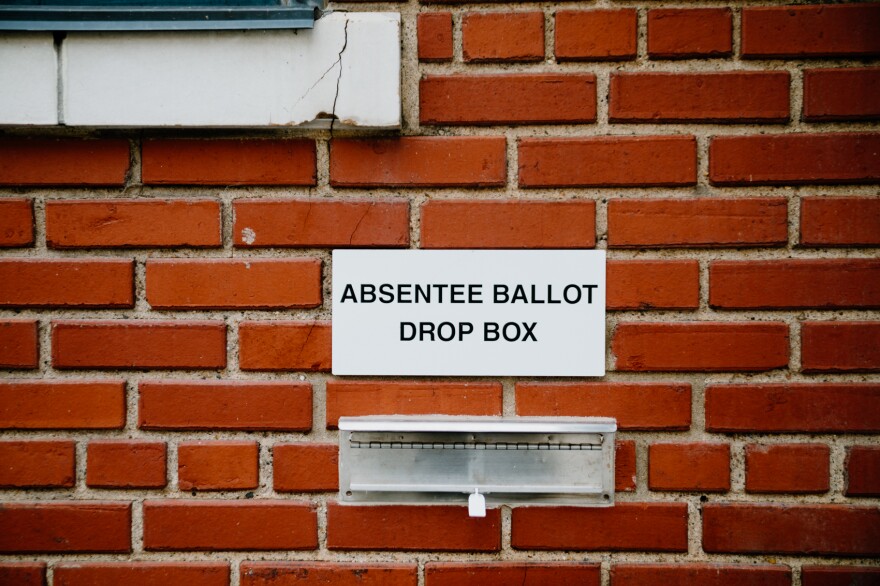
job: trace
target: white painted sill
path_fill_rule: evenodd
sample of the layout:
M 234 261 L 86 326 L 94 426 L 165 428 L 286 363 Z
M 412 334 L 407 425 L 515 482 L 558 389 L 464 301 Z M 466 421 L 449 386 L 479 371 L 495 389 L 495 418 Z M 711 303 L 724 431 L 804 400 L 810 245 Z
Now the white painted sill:
M 70 33 L 56 46 L 51 33 L 0 33 L 0 124 L 91 127 L 217 127 L 400 128 L 401 116 L 400 81 L 400 17 L 398 13 L 350 13 L 334 12 L 317 19 L 314 29 L 282 30 L 95 33 Z

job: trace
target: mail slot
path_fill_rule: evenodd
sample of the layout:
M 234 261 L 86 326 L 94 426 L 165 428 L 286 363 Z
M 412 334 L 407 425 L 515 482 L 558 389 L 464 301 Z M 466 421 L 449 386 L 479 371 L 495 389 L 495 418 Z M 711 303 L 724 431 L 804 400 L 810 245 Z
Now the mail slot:
M 340 418 L 340 501 L 344 503 L 464 503 L 477 494 L 489 505 L 552 504 L 611 506 L 614 500 L 614 454 L 616 421 L 608 418 L 572 418 L 428 417 L 390 416 L 374 417 Z

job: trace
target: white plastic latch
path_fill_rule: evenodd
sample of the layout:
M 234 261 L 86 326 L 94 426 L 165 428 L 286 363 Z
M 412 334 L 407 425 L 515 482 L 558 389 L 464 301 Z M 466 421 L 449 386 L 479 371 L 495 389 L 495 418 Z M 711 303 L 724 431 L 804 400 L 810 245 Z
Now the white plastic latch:
M 486 517 L 486 504 L 485 497 L 475 489 L 473 494 L 469 494 L 468 505 L 469 517 Z

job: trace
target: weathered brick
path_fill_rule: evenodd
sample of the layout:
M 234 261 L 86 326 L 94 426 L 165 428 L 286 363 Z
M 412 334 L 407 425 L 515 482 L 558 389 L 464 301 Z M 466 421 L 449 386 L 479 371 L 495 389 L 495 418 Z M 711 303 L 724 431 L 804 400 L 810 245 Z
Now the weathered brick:
M 649 486 L 651 490 L 717 492 L 727 492 L 730 488 L 730 446 L 726 444 L 696 443 L 663 443 L 649 445 Z
M 451 61 L 453 57 L 453 37 L 452 14 L 448 12 L 419 13 L 417 20 L 418 56 L 420 61 Z
M 730 8 L 671 8 L 649 10 L 647 24 L 647 44 L 649 57 L 653 59 L 676 59 L 726 57 L 732 53 L 732 12 Z
M 132 307 L 134 303 L 134 266 L 132 260 L 118 259 L 1 259 L 0 264 L 0 307 L 58 307 L 105 308 Z
M 86 484 L 91 488 L 161 488 L 166 486 L 166 444 L 162 442 L 130 441 L 125 440 L 103 440 L 89 442 L 87 450 Z
M 329 371 L 331 367 L 331 343 L 332 339 L 330 322 L 316 321 L 308 322 L 278 321 L 264 322 L 249 321 L 243 322 L 239 325 L 240 365 L 241 370 L 282 371 L 288 370 L 303 371 Z
M 706 504 L 702 506 L 703 526 L 703 549 L 708 553 L 773 553 L 803 555 L 870 556 L 880 554 L 880 509 L 842 505 L 824 505 L 729 504 Z
M 870 120 L 880 118 L 880 102 L 877 98 L 880 93 L 880 68 L 846 68 L 844 69 L 817 69 L 805 70 L 803 76 L 804 89 L 803 110 L 803 119 L 810 121 L 861 120 Z
M 0 527 L 5 528 L 0 533 L 0 553 L 48 553 L 52 552 L 113 553 L 131 552 L 131 507 L 129 503 L 94 501 L 82 502 L 0 503 Z
M 460 75 L 429 75 L 421 78 L 419 111 L 421 123 L 425 125 L 465 125 L 590 123 L 596 120 L 596 80 L 594 74 L 568 74 L 546 73 L 524 74 L 512 74 Z
M 601 573 L 599 564 L 578 562 L 530 562 L 526 563 L 512 562 L 428 562 L 425 566 L 425 586 L 505 586 L 511 584 L 519 584 L 523 586 L 564 585 L 599 586 L 601 581 Z
M 686 503 L 657 503 L 617 502 L 614 507 L 603 508 L 553 507 L 520 507 L 513 509 L 511 547 L 518 549 L 585 551 L 687 551 L 687 530 L 688 516 Z
M 712 261 L 709 268 L 709 302 L 711 307 L 731 309 L 870 308 L 880 307 L 880 261 L 869 259 L 782 259 L 766 261 Z
M 745 457 L 746 491 L 753 493 L 823 493 L 828 491 L 830 486 L 829 472 L 830 460 L 830 448 L 823 444 L 781 444 L 761 445 L 751 444 L 746 446 Z
M 0 487 L 7 488 L 46 487 L 73 487 L 75 480 L 75 443 L 71 441 L 1 441 L 0 449 Z
M 143 536 L 144 549 L 148 551 L 301 550 L 317 549 L 317 516 L 313 505 L 281 500 L 187 501 L 174 499 L 161 501 L 144 501 L 143 506 L 144 523 Z
M 880 133 L 849 133 L 815 134 L 798 133 L 788 134 L 714 137 L 710 142 L 709 169 L 710 181 L 716 185 L 780 185 L 870 183 L 880 179 Z
M 34 243 L 34 215 L 31 201 L 26 199 L 7 199 L 0 202 L 0 247 L 16 247 L 29 246 Z
M 594 416 L 614 417 L 620 430 L 688 430 L 691 422 L 691 389 L 689 384 L 633 383 L 533 383 L 517 382 L 516 387 L 516 413 L 520 416 L 575 416 L 579 417 Z
M 142 175 L 144 184 L 215 185 L 303 185 L 308 186 L 316 184 L 316 153 L 314 140 L 301 139 L 275 139 L 253 140 L 215 139 L 208 140 L 188 139 L 149 139 L 144 141 L 142 148 Z
M 244 260 L 210 259 L 162 259 L 148 260 L 146 264 L 146 297 L 151 306 L 157 309 L 278 309 L 308 307 L 319 307 L 322 303 L 322 264 L 319 259 L 299 258 L 295 259 L 250 259 Z
M 227 563 L 217 562 L 142 562 L 108 563 L 62 563 L 54 567 L 54 586 L 94 586 L 102 584 L 124 584 L 142 586 L 184 585 L 189 586 L 229 586 L 229 567 Z
M 702 586 L 791 586 L 791 569 L 783 565 L 743 565 L 682 563 L 668 564 L 649 564 L 614 564 L 611 569 L 611 581 L 614 586 L 648 586 L 658 584 L 676 585 L 695 584 Z
M 583 200 L 552 202 L 548 201 L 498 200 L 430 200 L 421 207 L 421 247 L 426 248 L 589 248 L 595 247 L 595 202 Z
M 788 241 L 787 216 L 787 201 L 782 198 L 701 198 L 697 199 L 613 199 L 608 202 L 608 246 L 628 248 L 661 247 L 747 247 L 783 245 Z
M 699 265 L 697 260 L 619 260 L 607 262 L 606 307 L 613 310 L 688 309 L 696 309 L 699 305 Z
M 701 372 L 724 371 L 761 371 L 787 367 L 788 363 L 789 341 L 788 326 L 780 322 L 709 322 L 647 323 L 625 322 L 617 325 L 612 344 L 612 350 L 616 358 L 616 369 L 620 371 L 692 371 Z
M 224 429 L 258 431 L 309 431 L 312 424 L 312 398 L 311 385 L 307 383 L 225 381 L 207 382 L 170 381 L 144 381 L 139 384 L 139 428 L 151 430 L 195 430 L 199 429 L 214 430 Z
M 328 429 L 335 429 L 341 416 L 381 415 L 388 414 L 414 415 L 425 414 L 465 415 L 501 415 L 502 399 L 502 389 L 500 383 L 478 383 L 403 381 L 354 381 L 328 380 L 326 386 L 326 418 Z
M 742 11 L 742 57 L 747 58 L 799 58 L 871 56 L 880 54 L 880 37 L 875 33 L 880 27 L 880 4 L 848 5 L 826 5 L 812 6 L 745 7 Z
M 805 197 L 801 199 L 800 220 L 800 244 L 804 246 L 880 246 L 880 198 L 858 197 Z
M 821 566 L 811 566 L 803 565 L 801 571 L 801 586 L 870 586 L 880 582 L 880 568 L 873 567 Z
M 863 446 L 858 445 L 848 448 L 846 462 L 846 484 L 845 495 L 859 497 L 880 496 L 880 447 L 874 446 Z
M 75 138 L 46 138 L 38 137 L 16 138 L 9 137 L 0 139 L 0 185 L 29 186 L 119 186 L 124 185 L 129 168 L 130 149 L 128 140 L 116 139 L 86 140 Z
M 478 187 L 503 186 L 506 181 L 506 139 L 502 137 L 439 137 L 419 136 L 388 139 L 370 139 L 366 140 L 336 139 L 330 142 L 330 184 L 336 187 Z
M 555 27 L 555 54 L 557 61 L 614 61 L 635 59 L 637 49 L 637 14 L 635 9 L 621 9 L 619 10 L 560 10 L 556 12 Z
M 125 381 L 64 381 L 4 380 L 0 385 L 0 429 L 121 429 L 125 423 Z
M 273 448 L 273 489 L 278 492 L 316 492 L 337 491 L 339 487 L 338 472 L 338 445 L 318 443 L 291 443 L 289 444 L 276 444 Z
M 836 322 L 811 322 L 803 322 L 801 329 L 801 369 L 805 372 L 874 372 L 880 370 L 880 321 Z
M 32 369 L 37 367 L 39 358 L 38 322 L 34 320 L 12 319 L 14 320 L 0 320 L 0 368 Z
M 522 138 L 519 143 L 519 187 L 580 187 L 669 186 L 691 185 L 696 183 L 696 142 L 693 136 L 613 136 L 582 138 Z
M 226 367 L 226 328 L 224 323 L 219 321 L 181 321 L 106 320 L 102 321 L 56 321 L 52 323 L 53 365 L 57 368 L 122 368 L 145 369 L 159 368 L 176 369 L 212 369 Z
M 270 562 L 245 562 L 241 563 L 240 586 L 314 586 L 331 584 L 335 586 L 415 586 L 418 582 L 418 569 L 416 565 L 397 563 L 361 563 L 295 562 L 274 561 Z
M 249 199 L 234 201 L 235 226 L 233 230 L 235 246 L 248 248 L 253 247 L 405 247 L 409 245 L 409 202 L 402 200 L 355 200 L 329 201 L 314 199 Z
M 479 62 L 506 61 L 541 61 L 544 57 L 544 13 L 539 11 L 527 12 L 467 12 L 462 18 L 462 50 L 464 61 Z
M 790 76 L 788 72 L 770 71 L 670 73 L 615 73 L 611 75 L 609 110 L 609 117 L 611 122 L 683 122 L 782 123 L 789 119 L 789 92 Z
M 7 562 L 5 563 L 0 563 L 0 584 L 8 586 L 46 586 L 45 576 L 46 570 L 46 563 L 42 562 Z
M 499 551 L 501 544 L 501 520 L 500 509 L 487 509 L 485 518 L 469 518 L 461 506 L 348 506 L 330 502 L 327 508 L 327 547 L 331 550 L 446 551 L 488 552 Z
M 710 385 L 706 392 L 705 406 L 706 412 L 706 430 L 714 432 L 750 433 L 754 432 L 771 433 L 863 433 L 880 431 L 880 386 L 874 384 L 815 384 Z
M 620 440 L 616 442 L 615 457 L 615 490 L 619 492 L 628 492 L 636 490 L 637 476 L 636 449 L 635 442 L 631 440 Z
M 49 248 L 134 248 L 219 247 L 221 243 L 220 205 L 218 201 L 205 199 L 181 200 L 157 200 L 104 199 L 100 200 L 65 201 L 46 201 L 46 240 Z
M 259 447 L 257 443 L 252 441 L 196 441 L 194 442 L 181 442 L 178 446 L 178 485 L 181 490 L 231 490 L 257 488 L 259 482 L 259 471 L 258 467 Z

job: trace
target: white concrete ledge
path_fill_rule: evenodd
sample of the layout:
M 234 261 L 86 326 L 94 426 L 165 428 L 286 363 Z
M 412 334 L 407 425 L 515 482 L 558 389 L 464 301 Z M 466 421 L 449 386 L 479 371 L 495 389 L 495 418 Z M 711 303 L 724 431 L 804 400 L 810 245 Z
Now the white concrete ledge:
M 57 59 L 52 33 L 8 33 L 0 35 L 0 124 L 43 125 L 54 125 L 58 123 Z
M 61 44 L 60 59 L 61 99 L 59 123 L 71 126 L 106 127 L 209 127 L 330 126 L 332 120 L 339 127 L 395 128 L 400 126 L 400 18 L 398 13 L 330 13 L 318 20 L 312 30 L 101 33 L 70 33 Z M 53 124 L 27 121 L 22 114 L 2 123 L 9 124 Z

